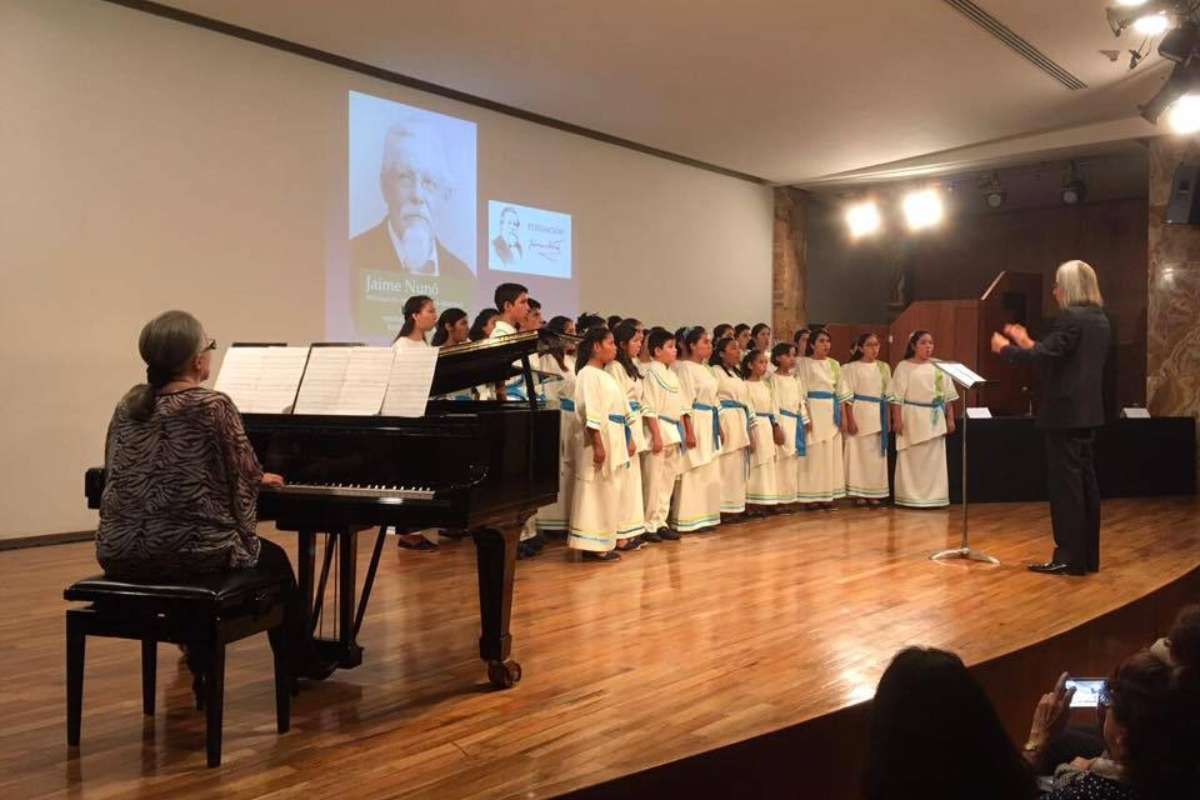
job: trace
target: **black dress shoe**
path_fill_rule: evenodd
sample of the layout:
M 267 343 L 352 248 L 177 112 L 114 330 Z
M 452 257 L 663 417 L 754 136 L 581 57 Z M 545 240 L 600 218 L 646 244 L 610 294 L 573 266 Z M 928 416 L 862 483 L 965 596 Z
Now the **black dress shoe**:
M 1085 570 L 1073 567 L 1065 562 L 1058 562 L 1050 561 L 1045 563 L 1028 565 L 1028 569 L 1033 572 L 1041 574 L 1063 574 L 1075 576 L 1082 576 L 1086 574 Z

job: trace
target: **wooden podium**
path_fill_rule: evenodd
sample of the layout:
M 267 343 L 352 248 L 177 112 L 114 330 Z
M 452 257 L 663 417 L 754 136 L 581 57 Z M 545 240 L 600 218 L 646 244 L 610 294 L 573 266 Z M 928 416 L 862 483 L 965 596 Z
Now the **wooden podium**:
M 988 407 L 995 415 L 1010 416 L 1027 414 L 1033 403 L 1033 370 L 1027 366 L 1014 366 L 990 351 L 990 339 L 993 331 L 1001 331 L 1006 324 L 1017 323 L 1036 329 L 1041 319 L 1042 295 L 1042 275 L 1002 271 L 992 282 L 978 300 L 924 300 L 911 303 L 890 326 L 891 344 L 889 358 L 893 366 L 903 359 L 905 345 L 912 330 L 925 329 L 934 335 L 936 358 L 960 362 L 971 370 L 988 376 L 988 382 L 977 389 L 977 404 Z

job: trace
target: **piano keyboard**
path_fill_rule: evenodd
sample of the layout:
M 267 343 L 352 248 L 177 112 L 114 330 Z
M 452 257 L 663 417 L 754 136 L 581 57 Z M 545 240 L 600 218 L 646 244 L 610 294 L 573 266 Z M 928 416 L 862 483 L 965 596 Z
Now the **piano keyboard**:
M 312 495 L 367 499 L 394 504 L 400 504 L 407 500 L 432 500 L 435 493 L 434 488 L 419 486 L 399 486 L 329 483 L 312 484 L 300 483 L 291 483 L 281 487 L 263 487 L 263 491 L 271 491 L 281 494 Z

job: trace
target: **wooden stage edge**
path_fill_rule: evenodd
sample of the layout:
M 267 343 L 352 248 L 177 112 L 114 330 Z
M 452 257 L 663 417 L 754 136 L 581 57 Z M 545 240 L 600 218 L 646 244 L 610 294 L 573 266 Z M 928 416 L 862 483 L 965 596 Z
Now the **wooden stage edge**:
M 512 633 L 525 678 L 513 691 L 490 691 L 478 657 L 473 546 L 449 541 L 432 554 L 387 549 L 359 641 L 365 649 L 363 666 L 307 688 L 295 699 L 290 733 L 275 734 L 271 661 L 265 639 L 248 639 L 229 648 L 223 765 L 205 768 L 203 715 L 192 708 L 188 672 L 165 647 L 160 649 L 158 716 L 142 717 L 137 643 L 89 639 L 81 747 L 65 745 L 63 586 L 96 570 L 91 542 L 0 552 L 0 666 L 7 682 L 0 704 L 0 797 L 63 798 L 325 797 L 351 792 L 358 798 L 856 797 L 873 687 L 897 649 L 916 643 L 958 652 L 983 684 L 1016 741 L 1022 741 L 1037 697 L 1064 669 L 1079 675 L 1104 675 L 1121 659 L 1163 633 L 1179 606 L 1200 600 L 1200 500 L 1194 497 L 1113 500 L 1105 503 L 1101 573 L 1083 579 L 1029 574 L 1023 564 L 1046 559 L 1050 545 L 1048 512 L 1041 503 L 987 504 L 971 508 L 972 544 L 1001 560 L 1001 565 L 931 562 L 928 554 L 959 543 L 959 511 L 857 510 L 779 516 L 652 546 L 610 565 L 578 563 L 557 543 L 518 567 Z M 295 539 L 264 526 L 263 534 L 293 550 Z M 360 537 L 365 558 L 373 537 Z

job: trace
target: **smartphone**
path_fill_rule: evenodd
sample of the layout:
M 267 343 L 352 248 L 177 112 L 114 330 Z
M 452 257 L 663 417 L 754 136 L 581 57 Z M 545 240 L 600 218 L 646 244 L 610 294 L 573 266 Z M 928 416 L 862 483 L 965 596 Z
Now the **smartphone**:
M 1094 708 L 1098 705 L 1100 696 L 1106 690 L 1107 680 L 1100 678 L 1069 678 L 1065 683 L 1066 688 L 1075 690 L 1070 703 L 1070 708 Z

